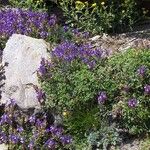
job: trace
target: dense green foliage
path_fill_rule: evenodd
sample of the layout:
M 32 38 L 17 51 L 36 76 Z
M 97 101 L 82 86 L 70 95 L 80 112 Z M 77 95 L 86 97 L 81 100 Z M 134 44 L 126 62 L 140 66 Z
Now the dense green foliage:
M 150 104 L 150 95 L 149 91 L 150 75 L 150 52 L 147 48 L 146 50 L 130 50 L 124 53 L 113 56 L 107 60 L 108 59 L 102 59 L 98 61 L 94 68 L 90 69 L 87 66 L 77 59 L 70 63 L 65 61 L 58 60 L 52 65 L 56 66 L 46 72 L 51 74 L 51 78 L 42 77 L 42 85 L 47 95 L 47 106 L 54 107 L 61 113 L 65 112 L 64 122 L 68 129 L 73 134 L 83 137 L 84 135 L 89 133 L 93 130 L 97 130 L 102 129 L 103 126 L 107 127 L 109 119 L 108 118 L 109 113 L 118 121 L 115 121 L 117 128 L 127 129 L 131 134 L 137 134 L 149 132 L 150 128 L 150 112 L 149 108 Z M 103 103 L 98 104 L 97 100 L 99 91 L 105 91 L 107 94 L 107 100 Z M 98 105 L 100 105 L 100 110 L 99 112 Z M 56 63 L 57 61 L 57 65 L 53 65 Z
M 126 128 L 128 128 L 130 132 L 135 133 L 139 133 L 146 132 L 150 130 L 150 112 L 149 108 L 150 104 L 150 95 L 146 93 L 145 89 L 144 88 L 145 86 L 150 84 L 150 52 L 147 48 L 146 50 L 132 50 L 128 51 L 124 54 L 119 55 L 114 57 L 109 60 L 107 68 L 106 67 L 107 77 L 104 79 L 109 83 L 111 83 L 111 86 L 106 84 L 106 88 L 110 88 L 113 92 L 109 93 L 112 95 L 112 99 L 115 103 L 117 102 L 121 103 L 119 107 L 123 108 L 122 109 L 122 125 Z M 133 108 L 128 107 L 127 102 L 130 98 L 135 98 L 137 101 L 137 107 Z M 114 108 L 116 107 L 118 110 L 117 105 Z M 140 72 L 140 68 L 141 70 L 141 75 Z M 124 89 L 124 91 L 121 90 Z M 116 95 L 113 94 L 116 93 Z M 141 69 L 144 68 L 143 70 Z
M 140 9 L 137 9 L 137 4 L 135 0 L 125 0 L 117 1 L 119 0 L 107 1 L 96 1 L 96 3 L 90 4 L 88 2 L 84 2 L 78 1 L 74 2 L 73 0 L 62 0 L 64 1 L 60 1 L 59 0 L 61 9 L 64 11 L 64 14 L 67 18 L 67 23 L 78 28 L 89 31 L 93 33 L 112 32 L 121 32 L 128 29 L 131 29 L 133 25 L 136 21 L 140 19 L 139 15 L 140 13 Z
M 43 57 L 37 72 L 42 89 L 36 89 L 37 99 L 41 104 L 43 110 L 38 114 L 28 115 L 22 111 L 16 103 L 14 99 L 10 99 L 10 103 L 6 104 L 5 108 L 0 117 L 0 143 L 8 144 L 11 149 L 52 149 L 68 150 L 75 149 L 79 150 L 104 149 L 108 149 L 113 145 L 115 146 L 120 144 L 124 133 L 126 132 L 131 135 L 150 134 L 150 49 L 131 49 L 121 53 L 116 53 L 109 57 L 106 51 L 95 47 L 91 44 L 87 44 L 88 39 L 92 34 L 99 33 L 121 32 L 125 29 L 129 29 L 139 18 L 140 13 L 137 9 L 136 4 L 136 0 L 121 0 L 105 1 L 85 2 L 69 0 L 59 1 L 59 5 L 63 11 L 66 18 L 66 25 L 62 26 L 58 21 L 56 15 L 50 15 L 45 11 L 48 7 L 44 0 L 34 1 L 36 0 L 10 0 L 10 6 L 19 8 L 20 9 L 3 8 L 0 12 L 0 49 L 4 48 L 6 42 L 11 35 L 15 33 L 22 34 L 37 38 L 41 38 L 51 43 L 53 47 L 49 53 L 51 60 L 46 60 Z M 150 142 L 146 142 L 142 146 L 147 148 Z

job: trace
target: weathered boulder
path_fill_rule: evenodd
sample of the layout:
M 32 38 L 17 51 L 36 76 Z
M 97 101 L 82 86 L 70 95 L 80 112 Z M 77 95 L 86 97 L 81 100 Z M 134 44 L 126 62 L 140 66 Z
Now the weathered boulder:
M 5 76 L 6 78 L 4 87 L 2 88 L 1 103 L 5 103 L 10 99 L 15 99 L 19 107 L 23 109 L 35 108 L 39 109 L 40 105 L 37 99 L 37 94 L 35 90 L 34 86 L 40 86 L 38 82 L 37 71 L 40 65 L 41 59 L 42 58 L 49 59 L 49 57 L 47 51 L 50 47 L 48 43 L 41 39 L 37 39 L 25 36 L 26 35 L 13 34 L 10 38 L 6 44 L 6 46 L 3 52 L 2 60 L 2 64 L 7 64 L 4 69 L 5 69 Z

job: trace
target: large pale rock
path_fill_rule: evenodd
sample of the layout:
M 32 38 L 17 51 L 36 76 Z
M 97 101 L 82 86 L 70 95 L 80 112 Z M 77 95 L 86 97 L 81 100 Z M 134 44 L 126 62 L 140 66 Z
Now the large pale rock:
M 25 36 L 25 35 L 14 34 L 10 38 L 6 44 L 6 46 L 3 52 L 2 62 L 3 64 L 7 63 L 9 65 L 5 67 L 5 76 L 6 78 L 4 87 L 2 90 L 2 94 L 1 103 L 5 103 L 11 98 L 15 99 L 16 100 L 18 105 L 23 109 L 36 108 L 40 108 L 40 105 L 36 97 L 36 92 L 34 88 L 34 84 L 35 85 L 39 86 L 37 74 L 37 68 L 38 70 L 40 64 L 41 58 L 45 58 L 49 60 L 47 51 L 49 48 L 49 44 L 45 42 L 45 41 L 41 39 L 37 39 Z
M 8 150 L 8 146 L 4 144 L 0 144 L 0 150 Z

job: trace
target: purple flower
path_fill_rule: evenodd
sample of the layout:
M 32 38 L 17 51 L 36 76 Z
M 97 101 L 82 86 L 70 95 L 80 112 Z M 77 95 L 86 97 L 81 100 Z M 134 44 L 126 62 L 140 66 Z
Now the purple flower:
M 150 85 L 145 85 L 144 88 L 144 92 L 149 95 L 150 95 Z
M 84 38 L 89 38 L 89 32 L 83 32 L 82 35 Z
M 104 104 L 107 99 L 107 97 L 106 92 L 103 92 L 103 91 L 99 93 L 98 100 L 98 104 Z
M 95 61 L 91 61 L 87 63 L 88 68 L 91 69 L 92 69 L 96 66 L 96 62 Z
M 29 117 L 29 122 L 31 123 L 35 123 L 36 119 L 36 117 L 34 115 Z
M 143 66 L 139 67 L 137 71 L 138 75 L 143 76 L 145 75 L 147 68 L 146 66 Z
M 128 102 L 128 106 L 133 108 L 137 106 L 137 101 L 134 97 L 133 99 L 129 99 Z
M 39 119 L 37 119 L 36 122 L 36 126 L 41 128 L 45 125 L 44 121 L 42 121 Z
M 19 137 L 17 135 L 11 134 L 10 136 L 9 134 L 9 139 L 13 144 L 17 144 L 19 141 Z
M 8 140 L 6 134 L 4 132 L 0 132 L 0 144 L 7 143 Z
M 50 132 L 54 135 L 60 137 L 62 135 L 63 129 L 59 127 L 51 126 L 49 129 Z M 47 131 L 48 131 L 48 130 L 47 129 Z
M 64 32 L 66 32 L 70 29 L 69 28 L 68 26 L 64 26 L 63 28 Z
M 1 35 L 7 39 L 10 36 L 14 33 L 23 34 L 30 36 L 33 36 L 43 38 L 47 38 L 47 37 L 51 31 L 51 29 L 55 27 L 57 20 L 56 16 L 54 15 L 48 17 L 48 14 L 44 12 L 33 12 L 32 10 L 14 9 L 4 9 L 0 11 L 0 35 Z
M 31 150 L 33 149 L 35 144 L 34 140 L 31 140 L 29 143 L 28 148 Z
M 40 67 L 38 68 L 38 72 L 39 72 L 41 76 L 45 75 L 46 71 L 46 63 L 44 58 L 42 58 L 40 63 Z
M 73 33 L 76 35 L 79 35 L 79 29 L 73 29 L 72 32 Z
M 8 115 L 4 113 L 1 117 L 0 124 L 1 125 L 3 125 L 5 123 L 11 124 L 12 122 Z
M 55 149 L 57 143 L 55 143 L 57 142 L 52 139 L 48 139 L 45 143 L 45 145 L 46 147 L 51 149 Z
M 38 89 L 36 90 L 37 96 L 37 98 L 39 102 L 43 102 L 40 100 L 45 99 L 45 92 L 42 91 L 42 89 Z
M 17 131 L 21 133 L 22 132 L 24 131 L 23 127 L 19 126 L 17 127 Z
M 48 23 L 50 26 L 54 26 L 56 24 L 57 20 L 56 16 L 54 15 L 53 14 L 50 18 L 50 21 L 49 19 Z
M 40 37 L 44 39 L 47 38 L 48 34 L 46 31 L 41 31 L 40 33 Z
M 63 135 L 65 136 L 61 136 L 60 139 L 63 145 L 71 144 L 72 142 L 72 137 L 68 135 Z
M 11 100 L 7 101 L 6 106 L 11 107 L 12 106 L 13 108 L 16 104 L 16 101 L 13 99 L 9 99 Z

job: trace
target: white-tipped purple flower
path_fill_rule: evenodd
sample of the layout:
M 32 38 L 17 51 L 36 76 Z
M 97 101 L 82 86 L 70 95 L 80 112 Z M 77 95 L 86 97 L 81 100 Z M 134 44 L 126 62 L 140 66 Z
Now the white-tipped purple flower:
M 48 139 L 45 143 L 45 146 L 50 149 L 55 149 L 55 148 L 57 144 L 57 142 L 52 139 Z
M 150 95 L 150 85 L 146 85 L 145 84 L 144 89 L 145 94 Z
M 63 145 L 71 144 L 73 140 L 72 141 L 72 137 L 68 135 L 63 135 L 65 136 L 61 136 L 60 139 Z
M 36 126 L 41 128 L 45 126 L 45 122 L 39 119 L 37 119 L 36 122 Z
M 30 141 L 28 146 L 29 150 L 33 150 L 33 149 L 35 145 L 35 144 L 34 140 L 32 140 Z
M 107 99 L 107 95 L 106 92 L 103 91 L 99 93 L 98 100 L 98 104 L 104 104 Z
M 69 27 L 65 25 L 66 26 L 63 26 L 64 33 L 65 31 L 66 33 L 69 29 Z
M 138 104 L 136 99 L 134 98 L 130 99 L 128 101 L 128 106 L 132 108 L 136 107 L 137 105 Z
M 31 123 L 35 123 L 36 119 L 36 117 L 34 115 L 29 117 L 29 122 Z
M 38 89 L 36 90 L 37 98 L 40 103 L 44 101 L 41 101 L 45 99 L 45 92 L 42 91 L 42 89 Z
M 38 67 L 38 72 L 41 76 L 45 75 L 47 71 L 46 68 L 46 60 L 43 58 L 42 57 L 40 64 L 39 69 Z
M 14 134 L 10 134 L 9 137 L 9 141 L 14 144 L 17 144 L 19 141 L 19 137 L 18 136 Z
M 146 74 L 147 67 L 145 66 L 140 66 L 137 71 L 138 75 L 143 76 Z
M 0 125 L 3 125 L 5 123 L 11 124 L 12 122 L 8 115 L 4 113 L 1 117 L 0 120 Z
M 10 107 L 14 107 L 16 105 L 16 101 L 13 99 L 9 99 L 6 104 L 6 108 L 7 106 Z
M 51 126 L 49 129 L 50 132 L 54 135 L 58 137 L 60 137 L 62 135 L 63 131 L 63 129 L 61 127 Z
M 17 130 L 19 133 L 20 133 L 24 131 L 23 127 L 19 126 L 18 125 Z
M 8 139 L 5 133 L 4 132 L 0 132 L 0 144 L 7 143 Z

